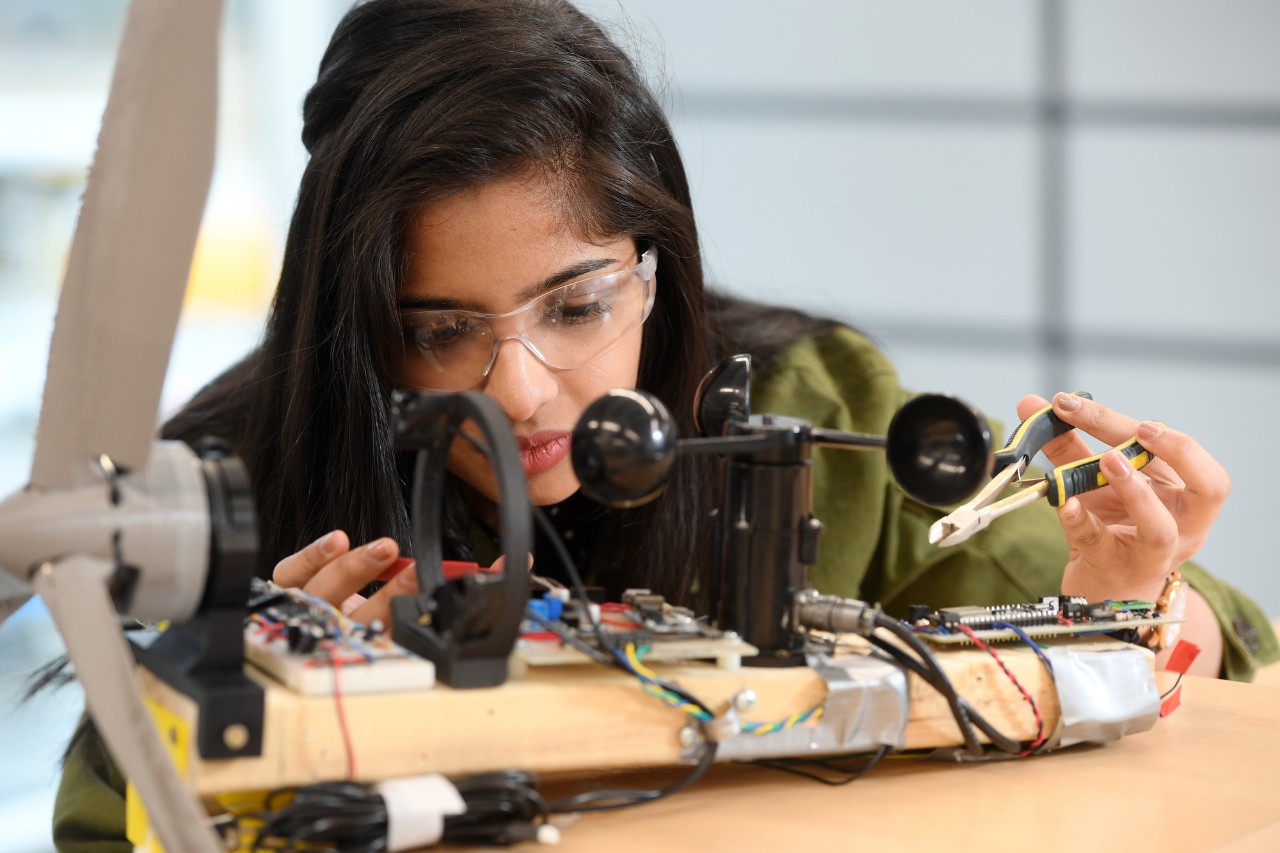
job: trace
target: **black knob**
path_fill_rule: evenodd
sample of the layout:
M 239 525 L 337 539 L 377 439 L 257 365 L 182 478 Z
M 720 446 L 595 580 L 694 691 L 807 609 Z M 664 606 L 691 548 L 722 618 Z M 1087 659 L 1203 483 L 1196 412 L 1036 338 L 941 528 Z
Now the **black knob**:
M 990 430 L 983 415 L 967 403 L 953 396 L 942 394 L 926 394 L 911 399 L 896 413 L 889 427 L 886 448 L 888 464 L 895 479 L 904 492 L 919 502 L 935 506 L 945 506 L 957 503 L 975 493 L 991 476 L 993 447 Z
M 599 503 L 620 508 L 638 506 L 655 498 L 665 487 L 669 471 L 676 455 L 676 433 L 672 417 L 660 400 L 644 392 L 626 389 L 614 389 L 588 406 L 574 429 L 571 448 L 571 459 L 583 493 Z

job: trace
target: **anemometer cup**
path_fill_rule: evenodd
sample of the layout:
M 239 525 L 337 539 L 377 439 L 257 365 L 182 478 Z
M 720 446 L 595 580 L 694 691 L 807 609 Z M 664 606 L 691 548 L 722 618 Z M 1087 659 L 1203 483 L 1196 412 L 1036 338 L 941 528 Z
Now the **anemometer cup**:
M 910 399 L 896 414 L 888 427 L 886 449 L 887 461 L 894 479 L 909 497 L 926 505 L 940 507 L 959 503 L 977 492 L 989 478 L 993 461 L 993 440 L 987 421 L 979 411 L 961 399 L 947 394 L 924 394 Z

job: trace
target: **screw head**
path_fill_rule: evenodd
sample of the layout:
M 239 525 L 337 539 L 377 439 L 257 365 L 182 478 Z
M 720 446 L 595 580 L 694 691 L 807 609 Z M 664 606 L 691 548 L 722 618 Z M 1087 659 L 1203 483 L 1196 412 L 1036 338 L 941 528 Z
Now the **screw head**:
M 237 722 L 226 727 L 222 734 L 223 743 L 229 749 L 236 752 L 243 750 L 248 745 L 249 739 L 249 729 L 244 725 Z

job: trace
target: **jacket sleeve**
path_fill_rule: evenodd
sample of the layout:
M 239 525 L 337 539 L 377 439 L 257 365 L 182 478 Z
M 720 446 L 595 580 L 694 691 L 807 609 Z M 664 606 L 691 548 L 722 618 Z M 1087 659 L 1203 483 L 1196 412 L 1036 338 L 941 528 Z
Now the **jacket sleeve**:
M 892 480 L 882 453 L 818 448 L 813 456 L 814 513 L 824 526 L 819 558 L 811 568 L 811 581 L 820 591 L 875 602 L 892 615 L 903 616 L 912 603 L 940 607 L 963 604 L 1023 603 L 1059 593 L 1068 551 L 1055 511 L 1045 501 L 1017 511 L 956 547 L 942 549 L 928 544 L 928 527 L 944 512 L 909 499 Z M 752 412 L 794 415 L 822 427 L 884 435 L 894 414 L 910 394 L 902 389 L 893 367 L 867 338 L 846 327 L 793 344 L 752 386 Z M 1258 606 L 1231 586 L 1190 562 L 1183 570 L 1189 584 L 1205 597 L 1218 619 L 1225 639 L 1223 676 L 1248 681 L 1256 667 L 1280 658 L 1274 633 Z
M 125 798 L 126 780 L 119 771 L 92 723 L 85 716 L 74 734 L 67 753 L 55 802 L 53 818 L 53 839 L 58 853 L 130 853 L 134 847 L 126 838 Z

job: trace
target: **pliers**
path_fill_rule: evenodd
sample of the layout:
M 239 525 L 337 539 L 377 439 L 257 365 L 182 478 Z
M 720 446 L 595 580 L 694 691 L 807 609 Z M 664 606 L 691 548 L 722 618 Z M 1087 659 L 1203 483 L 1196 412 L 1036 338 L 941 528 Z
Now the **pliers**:
M 993 470 L 999 472 L 973 498 L 930 526 L 929 542 L 943 548 L 961 543 L 999 517 L 1036 501 L 1046 495 L 1051 506 L 1059 506 L 1069 498 L 1107 485 L 1107 479 L 1099 470 L 1102 453 L 1054 468 L 1044 479 L 1024 481 L 1020 479 L 1031 460 L 1051 440 L 1070 431 L 1073 427 L 1058 417 L 1050 404 L 1030 415 L 1013 432 L 1007 444 L 993 455 Z M 1116 447 L 1137 471 L 1154 457 L 1135 437 Z M 994 499 L 1016 480 L 1021 491 L 1001 500 Z M 1077 396 L 1093 399 L 1087 392 L 1075 392 Z

